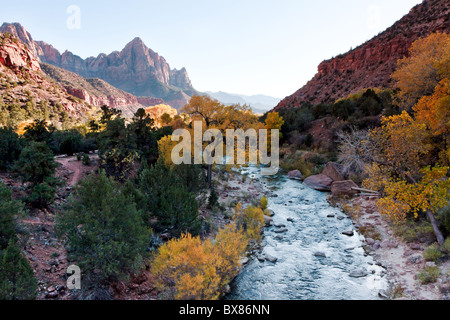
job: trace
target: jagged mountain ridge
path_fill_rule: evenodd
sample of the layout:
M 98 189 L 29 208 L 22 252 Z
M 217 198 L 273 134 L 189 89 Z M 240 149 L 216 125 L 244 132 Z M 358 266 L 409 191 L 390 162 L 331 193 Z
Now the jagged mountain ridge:
M 330 103 L 366 88 L 376 87 L 381 88 L 387 88 L 392 87 L 391 76 L 397 65 L 397 61 L 407 55 L 411 44 L 416 40 L 433 32 L 450 32 L 450 0 L 424 0 L 422 3 L 412 8 L 410 12 L 392 26 L 386 30 L 360 46 L 346 53 L 329 60 L 323 61 L 318 67 L 318 73 L 304 86 L 292 95 L 287 97 L 277 105 L 276 110 L 301 107 L 303 103 L 308 102 L 315 104 Z
M 140 38 L 135 38 L 120 51 L 115 51 L 107 55 L 102 53 L 97 56 L 84 59 L 68 51 L 61 53 L 51 45 L 41 41 L 34 41 L 32 37 L 20 23 L 4 23 L 0 28 L 0 32 L 8 32 L 14 35 L 27 45 L 32 53 L 43 62 L 56 66 L 75 73 L 85 78 L 100 78 L 117 88 L 137 96 L 163 99 L 167 103 L 175 107 L 180 108 L 189 100 L 191 96 L 198 93 L 193 87 L 185 68 L 179 70 L 171 68 L 164 58 L 146 46 Z

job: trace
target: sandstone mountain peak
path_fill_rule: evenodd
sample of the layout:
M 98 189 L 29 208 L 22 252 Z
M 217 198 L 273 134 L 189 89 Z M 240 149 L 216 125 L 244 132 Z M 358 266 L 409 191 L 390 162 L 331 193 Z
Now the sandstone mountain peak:
M 4 23 L 0 28 L 0 32 L 10 32 L 28 46 L 33 54 L 43 62 L 71 71 L 85 78 L 100 78 L 113 86 L 137 96 L 161 99 L 173 107 L 182 108 L 191 96 L 198 93 L 193 87 L 185 67 L 180 70 L 172 69 L 164 58 L 157 53 L 147 47 L 141 38 L 136 37 L 131 41 L 120 51 L 115 51 L 109 54 L 102 53 L 97 56 L 84 59 L 66 50 L 62 54 L 52 46 L 42 41 L 34 41 L 30 34 L 19 23 Z
M 318 68 L 318 72 L 311 81 L 292 95 L 286 98 L 279 103 L 276 109 L 297 108 L 308 102 L 315 104 L 330 103 L 366 88 L 376 87 L 385 88 L 392 86 L 390 76 L 397 66 L 397 61 L 408 54 L 408 49 L 414 41 L 436 31 L 450 32 L 450 8 L 448 0 L 426 0 L 412 8 L 410 12 L 392 26 L 386 30 L 360 46 L 346 53 L 329 60 L 323 61 Z

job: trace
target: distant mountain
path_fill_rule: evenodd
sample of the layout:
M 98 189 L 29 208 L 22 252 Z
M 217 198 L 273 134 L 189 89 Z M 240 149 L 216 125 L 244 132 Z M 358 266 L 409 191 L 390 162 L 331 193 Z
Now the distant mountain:
M 132 117 L 138 109 L 147 107 L 154 104 L 145 105 L 140 103 L 137 97 L 129 93 L 116 88 L 109 84 L 103 80 L 96 78 L 84 78 L 79 75 L 61 68 L 45 63 L 41 62 L 40 65 L 44 74 L 64 88 L 68 93 L 82 100 L 95 107 L 100 107 L 107 104 L 109 107 L 121 110 L 123 115 L 126 117 Z
M 191 96 L 198 93 L 193 87 L 185 67 L 180 70 L 172 69 L 163 57 L 147 47 L 140 38 L 136 38 L 126 45 L 122 51 L 116 51 L 109 54 L 100 54 L 96 57 L 91 57 L 84 59 L 68 51 L 61 53 L 51 45 L 41 41 L 35 41 L 20 23 L 4 23 L 0 28 L 0 32 L 8 32 L 14 35 L 27 45 L 31 52 L 43 62 L 56 66 L 75 73 L 85 78 L 100 78 L 113 86 L 137 96 L 163 99 L 168 104 L 177 108 L 184 106 L 189 100 Z
M 450 32 L 450 0 L 425 0 L 420 4 L 416 6 L 406 15 L 392 26 L 369 41 L 353 50 L 321 63 L 318 68 L 318 72 L 311 81 L 292 95 L 286 98 L 279 103 L 276 109 L 293 108 L 301 107 L 302 103 L 309 102 L 315 104 L 330 103 L 366 88 L 376 87 L 381 88 L 391 87 L 391 75 L 396 68 L 398 60 L 406 56 L 411 45 L 415 40 L 437 31 Z
M 250 106 L 254 113 L 262 114 L 274 108 L 280 101 L 280 99 L 269 96 L 263 95 L 251 95 L 253 96 L 238 94 L 232 94 L 224 92 L 211 92 L 207 91 L 206 94 L 216 99 L 225 104 L 239 104 L 243 105 L 246 104 Z

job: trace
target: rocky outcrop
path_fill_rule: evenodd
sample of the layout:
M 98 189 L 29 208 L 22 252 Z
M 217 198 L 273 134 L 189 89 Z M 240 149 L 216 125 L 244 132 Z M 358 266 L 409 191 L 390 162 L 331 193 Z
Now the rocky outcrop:
M 147 107 L 150 107 L 162 104 L 164 104 L 164 100 L 159 98 L 145 97 L 137 97 L 138 103 Z
M 53 124 L 58 125 L 62 117 L 67 117 L 78 120 L 85 119 L 86 115 L 93 110 L 91 106 L 69 94 L 64 87 L 50 81 L 43 74 L 41 66 L 37 58 L 29 47 L 13 36 L 9 34 L 0 33 L 0 69 L 1 81 L 10 84 L 6 86 L 0 86 L 0 95 L 4 106 L 13 104 L 21 106 L 22 118 L 16 118 L 13 120 L 25 124 L 32 120 L 26 117 L 31 117 L 34 110 L 29 109 L 30 105 L 41 103 L 45 106 L 40 108 L 45 108 L 47 112 L 51 113 L 50 117 Z M 5 125 L 5 123 L 0 122 L 0 125 Z
M 116 51 L 109 54 L 100 54 L 96 57 L 91 57 L 84 59 L 68 51 L 61 53 L 52 46 L 42 41 L 34 41 L 29 33 L 18 23 L 11 24 L 5 23 L 0 28 L 0 32 L 8 31 L 23 41 L 42 61 L 75 73 L 85 78 L 100 78 L 113 86 L 137 96 L 159 98 L 174 107 L 180 108 L 188 102 L 191 96 L 198 93 L 193 87 L 185 67 L 179 70 L 171 68 L 164 58 L 146 46 L 140 38 L 136 38 L 126 45 L 122 51 Z
M 358 186 L 354 181 L 350 180 L 347 180 L 343 181 L 336 181 L 332 183 L 331 188 L 332 196 L 335 197 L 348 196 L 352 196 L 358 193 L 359 192 L 352 188 L 358 188 Z
M 13 38 L 11 41 L 5 40 L 5 44 L 1 45 L 0 50 L 0 63 L 6 67 L 14 70 L 27 69 L 37 72 L 41 70 L 39 63 L 36 58 L 32 55 L 31 51 L 22 44 Z M 3 40 L 3 34 L 2 37 Z
M 398 60 L 408 54 L 408 50 L 414 41 L 435 31 L 450 32 L 450 8 L 448 0 L 426 0 L 413 8 L 409 13 L 387 30 L 360 46 L 346 53 L 329 60 L 323 61 L 318 68 L 318 72 L 311 81 L 299 90 L 279 103 L 276 109 L 293 108 L 301 107 L 306 101 L 314 104 L 325 103 L 330 103 L 366 88 L 377 87 L 392 87 L 390 76 L 396 68 Z
M 339 164 L 332 162 L 328 162 L 322 172 L 322 174 L 326 175 L 329 177 L 334 181 L 340 181 L 344 180 L 344 178 L 341 172 L 342 172 L 341 167 Z
M 295 170 L 288 172 L 287 177 L 291 179 L 298 180 L 302 180 L 303 178 L 303 177 L 300 171 L 298 170 Z
M 305 179 L 303 183 L 307 186 L 313 189 L 320 191 L 331 191 L 331 186 L 333 182 L 333 180 L 329 177 L 323 174 L 320 174 L 316 175 L 310 176 Z
M 72 72 L 54 66 L 46 63 L 41 63 L 43 70 L 47 76 L 51 78 L 65 88 L 68 93 L 73 96 L 78 98 L 95 107 L 99 107 L 106 105 L 112 108 L 119 109 L 125 117 L 132 117 L 139 108 L 145 108 L 145 106 L 140 104 L 137 98 L 133 95 L 124 91 L 117 89 L 101 79 L 96 78 L 86 79 Z

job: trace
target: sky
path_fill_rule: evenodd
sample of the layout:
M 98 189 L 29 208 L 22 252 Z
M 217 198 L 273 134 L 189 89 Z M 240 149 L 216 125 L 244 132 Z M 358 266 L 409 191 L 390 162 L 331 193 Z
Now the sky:
M 390 26 L 410 11 L 420 0 L 210 0 L 166 0 L 162 1 L 114 0 L 110 1 L 20 0 L 21 1 L 3 1 L 0 12 L 0 22 L 19 22 L 30 32 L 34 40 L 41 40 L 51 44 L 61 52 L 68 50 L 83 58 L 120 50 L 135 37 L 140 37 L 148 47 L 162 55 L 172 68 L 186 68 L 194 87 L 200 91 L 220 91 L 250 95 L 263 94 L 280 98 L 290 95 L 307 83 L 317 72 L 317 67 L 322 61 L 346 52 L 370 39 Z

